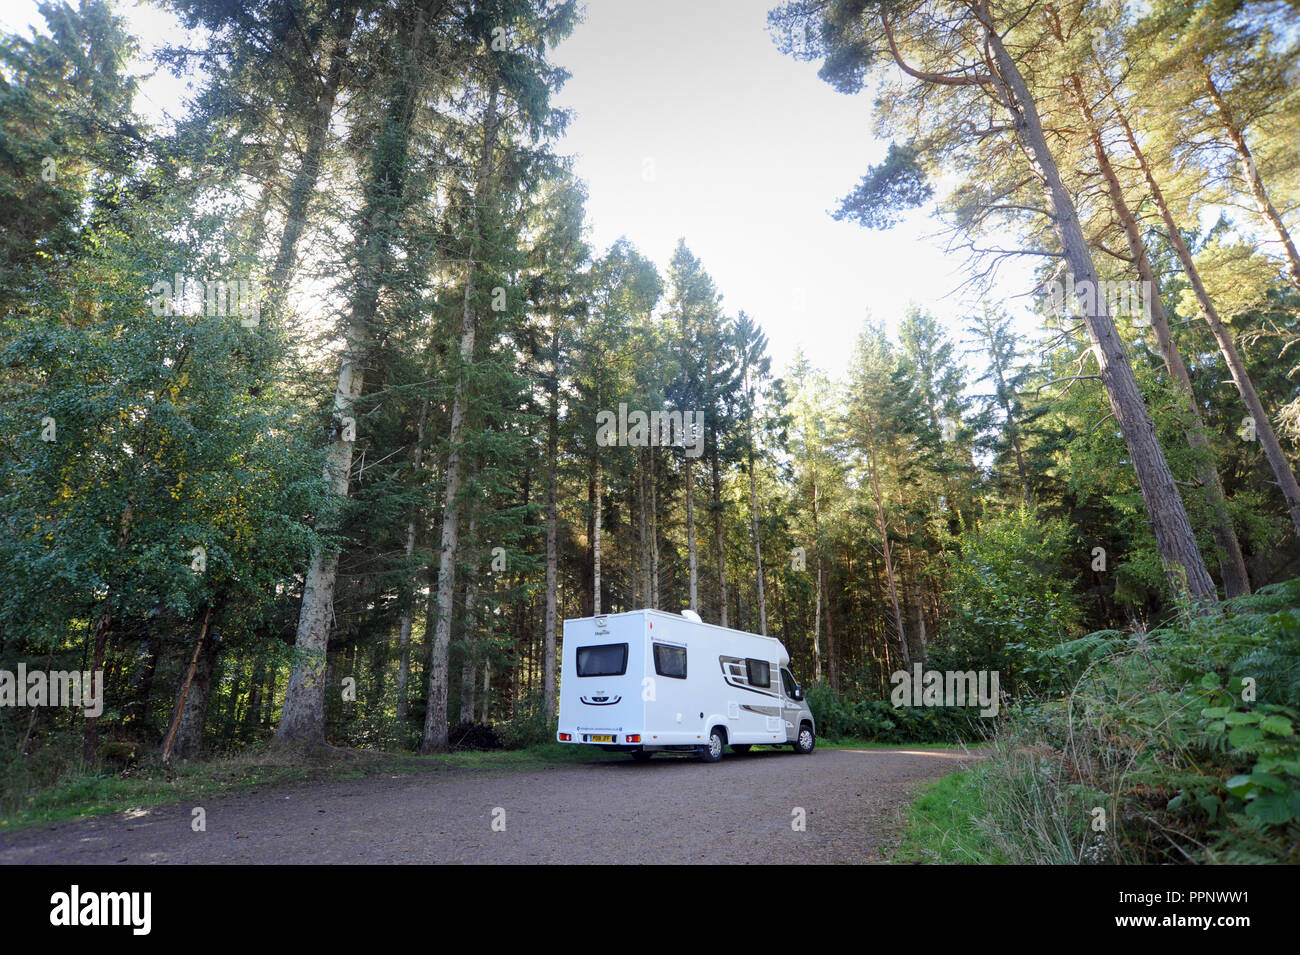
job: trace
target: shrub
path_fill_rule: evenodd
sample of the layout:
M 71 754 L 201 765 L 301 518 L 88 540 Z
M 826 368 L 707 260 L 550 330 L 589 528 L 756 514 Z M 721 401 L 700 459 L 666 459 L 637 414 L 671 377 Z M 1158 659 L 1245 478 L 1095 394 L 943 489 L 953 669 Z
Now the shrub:
M 505 749 L 520 749 L 547 743 L 555 742 L 558 723 L 554 718 L 548 719 L 544 713 L 540 694 L 536 694 L 522 701 L 517 715 L 501 727 L 500 734 Z
M 1021 678 L 1035 678 L 1034 666 L 1039 653 L 1080 633 L 1081 613 L 1066 569 L 1068 552 L 1075 543 L 1068 525 L 1057 519 L 1044 518 L 1030 508 L 985 519 L 961 539 L 960 550 L 949 566 L 947 601 L 952 616 L 932 648 L 928 665 L 941 670 L 999 670 L 1002 689 L 1014 693 Z
M 1300 862 L 1300 611 L 1300 581 L 1291 581 L 1224 604 L 1215 615 L 1188 618 L 1150 634 L 1097 633 L 1041 653 L 1044 664 L 1061 682 L 1073 681 L 1067 692 L 1014 706 L 994 745 L 990 771 L 982 776 L 988 823 L 997 848 L 1015 862 Z M 1105 830 L 1092 824 L 1102 809 Z
M 467 721 L 463 721 L 450 729 L 448 739 L 449 747 L 453 750 L 494 750 L 502 748 L 502 742 L 497 733 L 491 726 Z
M 887 701 L 869 699 L 852 701 L 837 695 L 826 686 L 814 686 L 808 689 L 807 700 L 816 720 L 819 737 L 829 740 L 856 739 L 887 743 L 955 742 L 979 737 L 979 721 L 973 709 L 904 707 L 897 708 Z

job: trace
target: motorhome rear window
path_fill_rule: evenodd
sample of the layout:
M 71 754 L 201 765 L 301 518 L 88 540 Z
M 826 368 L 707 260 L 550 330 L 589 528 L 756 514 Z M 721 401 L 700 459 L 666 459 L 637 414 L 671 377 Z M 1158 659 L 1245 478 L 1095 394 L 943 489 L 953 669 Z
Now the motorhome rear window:
M 747 680 L 749 685 L 755 687 L 770 688 L 771 684 L 769 662 L 746 658 Z
M 628 643 L 579 647 L 577 651 L 577 676 L 588 677 L 624 675 L 626 672 L 628 653 Z
M 658 675 L 672 678 L 683 679 L 687 678 L 687 652 L 685 648 L 669 646 L 657 643 L 653 645 L 655 669 Z

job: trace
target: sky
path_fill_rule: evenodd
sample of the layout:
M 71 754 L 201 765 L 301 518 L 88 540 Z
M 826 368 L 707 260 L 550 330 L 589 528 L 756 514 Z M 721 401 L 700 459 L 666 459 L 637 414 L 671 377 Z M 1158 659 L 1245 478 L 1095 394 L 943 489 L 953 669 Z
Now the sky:
M 781 370 L 800 347 L 814 364 L 836 376 L 845 371 L 854 340 L 868 317 L 893 331 L 911 304 L 928 309 L 959 339 L 963 319 L 977 303 L 955 291 L 966 277 L 961 255 L 943 253 L 940 223 L 919 211 L 885 233 L 832 219 L 830 213 L 889 146 L 872 135 L 870 95 L 840 95 L 816 76 L 818 65 L 780 54 L 767 31 L 766 13 L 778 0 L 587 0 L 583 22 L 553 52 L 553 60 L 572 74 L 554 102 L 574 115 L 558 153 L 574 155 L 576 174 L 587 183 L 589 240 L 596 255 L 624 235 L 665 272 L 677 240 L 682 237 L 713 278 L 729 315 L 743 310 L 766 330 L 775 367 Z M 146 53 L 161 42 L 177 38 L 175 19 L 151 5 L 118 2 Z M 161 71 L 143 84 L 139 111 L 152 118 L 183 111 L 186 85 Z M 6 0 L 0 7 L 0 26 L 10 30 L 41 22 L 33 0 Z M 1009 270 L 995 294 L 1009 299 L 1027 291 L 1032 282 L 1025 268 Z
M 588 0 L 584 22 L 555 51 L 554 60 L 573 74 L 556 101 L 576 114 L 560 150 L 576 155 L 576 173 L 588 183 L 591 242 L 602 250 L 623 234 L 664 269 L 680 236 L 713 277 L 729 313 L 743 310 L 764 327 L 778 369 L 800 346 L 813 363 L 834 374 L 845 369 L 853 341 L 868 316 L 893 330 L 911 303 L 929 309 L 956 335 L 974 303 L 951 294 L 965 278 L 962 256 L 943 254 L 938 222 L 918 212 L 889 232 L 873 232 L 829 215 L 869 167 L 883 158 L 889 144 L 872 136 L 870 95 L 841 95 L 816 76 L 819 64 L 781 55 L 767 31 L 766 14 L 777 0 Z M 1002 291 L 1009 296 L 1026 291 L 1029 277 L 1024 273 Z

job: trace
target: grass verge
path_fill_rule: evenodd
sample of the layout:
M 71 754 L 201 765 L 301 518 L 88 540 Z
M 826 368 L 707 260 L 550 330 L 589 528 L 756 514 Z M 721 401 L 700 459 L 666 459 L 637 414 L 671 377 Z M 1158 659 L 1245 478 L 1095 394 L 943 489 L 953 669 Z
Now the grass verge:
M 905 824 L 901 842 L 890 858 L 890 862 L 908 864 L 1005 864 L 1008 860 L 995 849 L 981 824 L 982 818 L 988 814 L 981 795 L 981 784 L 988 769 L 985 765 L 947 776 L 927 786 L 905 811 Z

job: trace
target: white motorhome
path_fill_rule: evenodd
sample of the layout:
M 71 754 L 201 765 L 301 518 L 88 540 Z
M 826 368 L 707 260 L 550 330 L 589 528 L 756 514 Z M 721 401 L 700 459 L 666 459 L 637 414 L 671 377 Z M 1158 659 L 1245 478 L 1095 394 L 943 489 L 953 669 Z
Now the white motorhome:
M 564 621 L 563 632 L 558 739 L 560 743 L 597 745 L 647 760 L 656 751 L 697 751 L 707 762 L 720 760 L 725 745 L 740 753 L 755 745 L 792 745 L 796 753 L 811 754 L 815 745 L 815 720 L 789 668 L 789 655 L 778 639 L 702 623 L 697 616 L 646 609 Z

